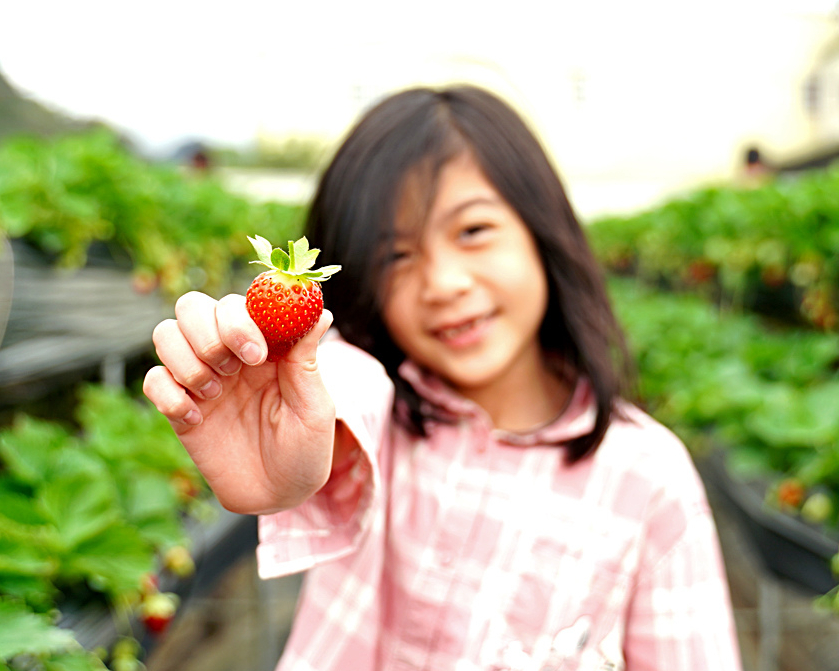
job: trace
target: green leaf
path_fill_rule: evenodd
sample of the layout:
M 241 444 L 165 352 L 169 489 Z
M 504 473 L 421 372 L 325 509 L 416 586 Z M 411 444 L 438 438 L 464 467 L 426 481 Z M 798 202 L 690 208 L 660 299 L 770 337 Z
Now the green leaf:
M 309 243 L 307 238 L 304 236 L 293 242 L 289 241 L 289 249 L 294 251 L 294 257 L 299 261 L 309 252 Z
M 187 536 L 177 517 L 170 514 L 163 514 L 147 517 L 136 523 L 138 532 L 146 542 L 155 547 L 162 548 L 185 544 L 187 540 Z
M 93 653 L 83 650 L 76 650 L 54 655 L 44 661 L 44 671 L 107 671 L 105 664 Z M 138 666 L 138 669 L 143 668 Z
M 28 604 L 38 611 L 44 612 L 54 607 L 54 603 L 58 592 L 51 579 L 34 576 L 18 575 L 7 575 L 0 573 L 0 593 L 11 599 L 15 599 Z
M 29 545 L 0 538 L 0 574 L 8 576 L 50 577 L 55 574 L 57 561 L 36 542 Z
M 341 270 L 341 265 L 328 265 L 313 271 L 302 273 L 303 276 L 312 279 L 316 279 L 319 281 L 326 281 L 330 277 Z
M 123 390 L 89 384 L 80 391 L 81 402 L 76 414 L 85 432 L 87 447 L 103 457 L 114 472 L 123 469 L 129 472 L 137 463 L 166 473 L 179 469 L 194 470 L 194 465 L 166 419 L 146 400 L 133 399 Z
M 256 252 L 260 263 L 270 266 L 272 261 L 272 246 L 270 242 L 264 238 L 258 235 L 257 234 L 254 238 L 248 237 Z
M 270 265 L 282 271 L 292 270 L 293 266 L 290 256 L 285 251 L 280 248 L 275 248 L 272 252 L 270 258 Z
M 11 488 L 7 480 L 0 480 L 0 518 L 4 518 L 19 525 L 25 526 L 42 525 L 47 524 L 49 520 L 33 506 L 32 498 Z
M 779 387 L 767 395 L 763 406 L 745 418 L 746 425 L 754 434 L 768 445 L 778 448 L 810 448 L 827 444 L 838 439 L 835 413 L 825 412 L 821 405 L 814 405 L 812 401 L 813 395 L 797 392 L 791 389 Z
M 301 270 L 308 270 L 314 265 L 320 252 L 318 249 L 312 249 L 298 256 L 298 268 Z
M 129 519 L 135 523 L 147 518 L 176 513 L 178 505 L 177 498 L 169 477 L 153 471 L 148 471 L 137 473 L 128 481 L 126 489 L 126 512 Z
M 116 492 L 112 481 L 94 479 L 82 473 L 68 477 L 58 478 L 44 484 L 39 493 L 37 499 L 40 510 L 49 517 L 56 528 L 63 548 L 68 551 L 72 549 L 82 542 L 100 533 L 120 517 Z
M 53 624 L 48 617 L 33 613 L 18 603 L 0 599 L 0 659 L 7 660 L 19 655 L 29 654 L 36 655 L 63 650 L 77 645 L 72 632 L 60 629 Z
M 57 453 L 76 443 L 63 428 L 54 423 L 35 419 L 24 415 L 17 417 L 13 426 L 0 433 L 0 455 L 11 473 L 24 482 L 35 485 L 46 479 Z
M 99 590 L 115 595 L 135 591 L 143 575 L 154 569 L 154 555 L 150 547 L 135 528 L 123 523 L 115 523 L 97 536 L 77 546 L 72 555 L 67 557 L 62 569 L 70 577 L 85 577 Z

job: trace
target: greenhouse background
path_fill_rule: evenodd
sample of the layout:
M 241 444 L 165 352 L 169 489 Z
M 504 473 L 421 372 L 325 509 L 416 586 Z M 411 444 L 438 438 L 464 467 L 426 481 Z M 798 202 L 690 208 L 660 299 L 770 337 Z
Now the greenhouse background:
M 829 0 L 715 0 L 689 10 L 666 2 L 522 3 L 496 10 L 473 2 L 428 2 L 410 11 L 379 0 L 315 5 L 247 1 L 221 11 L 190 2 L 121 7 L 85 0 L 71 5 L 37 2 L 15 5 L 0 22 L 0 553 L 0 668 L 270 671 L 279 657 L 293 614 L 299 578 L 260 582 L 255 574 L 255 519 L 222 511 L 161 418 L 140 397 L 141 376 L 154 362 L 150 331 L 184 291 L 242 292 L 250 279 L 248 234 L 286 240 L 299 232 L 318 172 L 353 119 L 384 95 L 412 84 L 464 81 L 492 88 L 521 110 L 546 143 L 603 266 L 640 373 L 640 402 L 686 441 L 705 481 L 720 530 L 745 671 L 839 669 L 839 595 L 839 163 L 839 8 Z

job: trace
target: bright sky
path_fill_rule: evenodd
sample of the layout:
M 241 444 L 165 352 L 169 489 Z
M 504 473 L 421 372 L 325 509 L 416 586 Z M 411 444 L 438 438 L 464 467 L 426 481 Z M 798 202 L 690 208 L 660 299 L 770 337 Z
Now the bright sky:
M 707 0 L 701 3 L 672 0 L 562 0 L 519 0 L 501 3 L 455 0 L 426 0 L 409 4 L 387 0 L 241 0 L 231 3 L 160 0 L 117 2 L 110 0 L 27 0 L 10 3 L 0 14 L 0 68 L 15 86 L 48 104 L 80 116 L 105 118 L 150 148 L 160 150 L 188 137 L 203 137 L 230 144 L 248 143 L 260 128 L 278 132 L 344 128 L 358 111 L 345 91 L 351 84 L 358 99 L 419 80 L 449 76 L 483 78 L 518 95 L 542 121 L 568 107 L 568 79 L 578 72 L 585 76 L 588 99 L 622 98 L 639 112 L 639 96 L 660 106 L 662 89 L 696 97 L 677 126 L 699 128 L 691 113 L 708 116 L 708 86 L 731 92 L 744 80 L 734 61 L 759 64 L 786 55 L 775 48 L 789 15 L 825 22 L 837 0 Z M 611 128 L 625 136 L 625 126 L 610 121 L 627 110 L 606 105 L 591 114 L 607 137 Z M 556 140 L 572 142 L 556 129 Z

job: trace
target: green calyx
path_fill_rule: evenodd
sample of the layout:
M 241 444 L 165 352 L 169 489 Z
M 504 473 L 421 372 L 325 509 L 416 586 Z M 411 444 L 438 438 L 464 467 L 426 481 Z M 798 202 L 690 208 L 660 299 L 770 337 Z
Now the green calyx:
M 258 260 L 250 262 L 265 266 L 270 269 L 286 275 L 322 282 L 341 270 L 341 265 L 332 265 L 312 270 L 320 250 L 316 249 L 310 249 L 308 241 L 305 236 L 296 241 L 288 241 L 288 252 L 280 248 L 273 248 L 270 242 L 257 234 L 254 238 L 248 237 L 258 256 Z

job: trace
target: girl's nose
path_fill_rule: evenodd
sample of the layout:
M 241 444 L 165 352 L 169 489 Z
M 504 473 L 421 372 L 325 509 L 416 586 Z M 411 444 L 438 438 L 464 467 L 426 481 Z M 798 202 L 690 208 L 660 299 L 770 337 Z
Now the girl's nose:
M 472 285 L 474 278 L 468 266 L 458 254 L 436 250 L 435 252 L 427 254 L 423 261 L 422 298 L 427 303 L 441 303 L 449 301 L 468 291 Z

